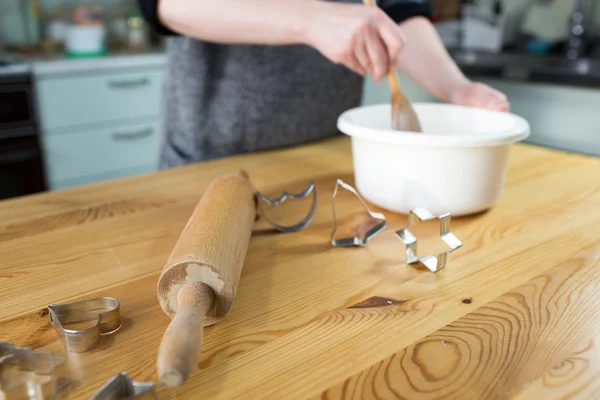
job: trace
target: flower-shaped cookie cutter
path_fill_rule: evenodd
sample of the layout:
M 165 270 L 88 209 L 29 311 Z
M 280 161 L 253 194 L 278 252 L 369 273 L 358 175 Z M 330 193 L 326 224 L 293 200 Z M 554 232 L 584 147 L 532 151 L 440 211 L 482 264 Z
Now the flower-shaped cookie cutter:
M 308 197 L 312 192 L 313 196 L 312 203 L 307 215 L 299 223 L 289 226 L 284 226 L 275 222 L 266 215 L 259 202 L 258 207 L 260 213 L 267 222 L 276 229 L 280 231 L 280 232 L 289 233 L 297 232 L 305 228 L 311 222 L 317 207 L 318 192 L 314 182 L 310 181 L 304 191 L 294 194 L 284 191 L 279 197 L 272 199 L 262 194 L 261 192 L 257 191 L 256 194 L 257 199 L 274 207 L 283 203 L 288 199 L 302 199 Z
M 362 247 L 366 246 L 369 240 L 386 228 L 387 224 L 386 218 L 383 214 L 371 211 L 368 207 L 366 203 L 355 189 L 350 185 L 344 182 L 340 179 L 337 179 L 334 191 L 332 197 L 333 227 L 331 235 L 331 244 L 335 247 L 343 247 L 358 246 Z M 370 217 L 378 222 L 377 224 L 365 232 L 363 238 L 356 235 L 347 238 L 335 239 L 335 237 L 337 230 L 337 222 L 335 208 L 335 201 L 339 188 L 345 189 L 353 194 L 360 202 Z
M 406 263 L 411 264 L 419 262 L 426 266 L 432 272 L 438 272 L 445 268 L 447 262 L 448 254 L 461 247 L 462 243 L 455 235 L 450 232 L 450 227 L 451 215 L 448 213 L 437 217 L 424 208 L 415 208 L 410 211 L 407 226 L 395 232 L 396 236 L 402 241 L 406 248 Z M 437 255 L 429 255 L 422 257 L 417 256 L 418 243 L 416 238 L 409 230 L 410 227 L 420 222 L 428 221 L 435 219 L 440 219 L 440 238 L 449 246 L 449 250 Z
M 109 297 L 101 297 L 82 301 L 60 304 L 52 304 L 48 306 L 51 324 L 57 332 L 65 347 L 70 352 L 84 352 L 93 348 L 101 342 L 101 335 L 110 334 L 118 330 L 121 325 L 120 304 L 117 299 Z M 65 325 L 83 322 L 96 320 L 96 323 L 87 328 L 78 330 L 65 328 Z

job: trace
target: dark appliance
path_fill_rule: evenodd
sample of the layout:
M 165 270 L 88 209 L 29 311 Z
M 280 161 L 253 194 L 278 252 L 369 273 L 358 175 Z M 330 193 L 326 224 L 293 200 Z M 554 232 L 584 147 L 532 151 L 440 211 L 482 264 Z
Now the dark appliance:
M 13 64 L 0 60 L 0 200 L 46 191 L 46 186 L 39 134 L 34 97 L 34 87 L 32 75 L 27 66 L 23 64 Z

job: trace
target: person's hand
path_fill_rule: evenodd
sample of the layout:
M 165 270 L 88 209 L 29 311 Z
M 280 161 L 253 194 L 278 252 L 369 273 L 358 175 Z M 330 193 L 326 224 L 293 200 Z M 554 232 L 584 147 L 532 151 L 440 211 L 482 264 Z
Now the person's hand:
M 371 75 L 375 81 L 379 81 L 392 69 L 396 68 L 399 55 L 404 45 L 405 40 L 397 24 L 383 12 L 380 8 L 361 5 L 316 1 L 315 10 L 305 32 L 306 44 L 318 50 L 321 54 L 334 63 L 342 64 L 361 75 Z
M 509 111 L 509 102 L 505 94 L 485 84 L 473 82 L 469 82 L 458 86 L 451 91 L 450 95 L 449 102 L 453 104 L 483 108 L 495 111 Z

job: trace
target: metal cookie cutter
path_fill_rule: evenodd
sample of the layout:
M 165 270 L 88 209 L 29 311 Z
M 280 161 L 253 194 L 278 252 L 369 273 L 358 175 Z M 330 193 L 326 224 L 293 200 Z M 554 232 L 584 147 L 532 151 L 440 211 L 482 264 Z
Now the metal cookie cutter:
M 54 356 L 51 352 L 41 351 L 34 351 L 29 348 L 20 348 L 6 342 L 0 342 L 0 399 L 13 400 L 45 400 L 62 398 L 67 394 L 70 381 L 67 370 L 65 358 Z
M 140 399 L 157 399 L 154 388 L 156 386 L 151 382 L 134 382 L 124 371 L 114 376 L 99 389 L 89 400 L 103 400 Z
M 318 194 L 314 182 L 310 181 L 305 190 L 297 194 L 292 194 L 285 191 L 278 197 L 274 199 L 267 197 L 258 191 L 256 193 L 257 198 L 266 203 L 272 206 L 276 206 L 285 202 L 288 198 L 295 199 L 303 199 L 313 193 L 313 199 L 310 210 L 303 220 L 296 224 L 291 226 L 283 226 L 272 221 L 264 212 L 259 202 L 258 207 L 260 214 L 264 217 L 266 221 L 276 229 L 282 232 L 291 233 L 299 231 L 305 228 L 311 221 L 315 213 L 317 206 L 317 200 Z
M 359 246 L 364 247 L 370 239 L 386 228 L 387 224 L 385 216 L 383 214 L 371 211 L 363 199 L 353 187 L 339 179 L 337 179 L 335 188 L 333 192 L 332 199 L 333 225 L 334 224 L 333 230 L 331 234 L 331 244 L 335 247 L 342 247 Z M 335 200 L 338 190 L 340 187 L 350 192 L 355 195 L 371 218 L 379 222 L 360 236 L 356 235 L 352 237 L 337 239 L 334 238 L 337 230 L 337 222 L 335 210 Z
M 71 352 L 84 352 L 93 348 L 101 342 L 101 335 L 113 333 L 121 327 L 120 304 L 115 298 L 105 297 L 92 299 L 76 302 L 61 304 L 52 304 L 48 306 L 51 324 L 57 332 L 67 350 Z M 64 325 L 94 320 L 98 320 L 93 326 L 83 329 L 77 330 L 65 328 Z
M 461 247 L 462 243 L 455 235 L 450 232 L 450 228 L 451 214 L 445 214 L 439 217 L 436 217 L 426 209 L 422 208 L 417 208 L 410 211 L 407 226 L 395 232 L 398 237 L 406 247 L 406 263 L 411 264 L 419 262 L 423 264 L 432 272 L 438 272 L 446 267 L 448 254 Z M 411 226 L 419 222 L 432 220 L 435 219 L 440 219 L 440 238 L 449 246 L 449 250 L 436 256 L 432 255 L 428 255 L 420 258 L 417 255 L 417 238 L 407 229 Z

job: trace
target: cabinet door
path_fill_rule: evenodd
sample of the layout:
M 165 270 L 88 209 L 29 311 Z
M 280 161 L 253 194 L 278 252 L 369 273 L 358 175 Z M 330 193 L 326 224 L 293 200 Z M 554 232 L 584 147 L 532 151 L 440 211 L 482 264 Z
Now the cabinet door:
M 364 80 L 361 106 L 362 105 L 386 104 L 391 102 L 391 95 L 387 79 L 377 82 L 376 83 L 369 77 Z M 398 78 L 401 89 L 406 97 L 412 102 L 416 103 L 421 102 L 438 102 L 438 100 L 419 86 L 411 79 L 405 75 L 397 71 Z
M 506 80 L 483 78 L 476 78 L 504 92 L 507 96 L 511 104 L 511 112 L 521 116 L 527 120 L 531 127 L 531 135 L 526 142 L 538 145 L 574 152 L 596 156 L 600 156 L 600 136 L 598 132 L 598 120 L 597 113 L 600 108 L 600 91 L 586 88 L 527 82 L 513 82 Z
M 118 124 L 107 128 L 43 136 L 42 141 L 47 175 L 51 188 L 55 188 L 56 183 L 82 177 L 106 174 L 114 171 L 125 170 L 142 166 L 146 169 L 150 166 L 158 167 L 158 149 L 159 141 L 157 120 L 152 120 L 147 122 L 124 125 Z
M 87 124 L 96 124 L 132 118 L 147 117 L 154 117 L 161 114 L 162 82 L 163 73 L 161 69 L 153 69 L 92 74 L 77 74 L 73 76 L 56 76 L 42 77 L 37 83 L 37 93 L 41 118 L 41 122 L 45 135 L 62 134 L 61 128 L 83 126 Z

